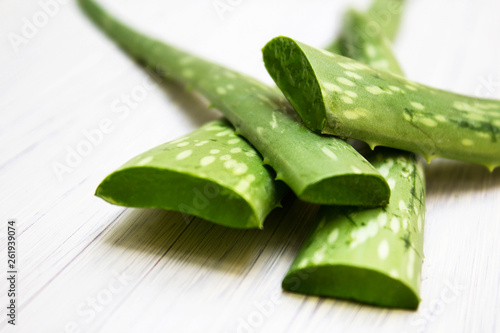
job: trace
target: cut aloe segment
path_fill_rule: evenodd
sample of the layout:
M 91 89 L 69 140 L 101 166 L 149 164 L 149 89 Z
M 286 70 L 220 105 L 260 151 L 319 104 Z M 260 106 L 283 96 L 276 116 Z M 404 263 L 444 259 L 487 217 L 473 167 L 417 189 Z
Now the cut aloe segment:
M 391 187 L 391 203 L 386 207 L 367 210 L 337 207 L 323 207 L 310 234 L 283 282 L 283 288 L 290 291 L 349 299 L 381 306 L 405 308 L 417 308 L 419 301 L 420 277 L 423 248 L 423 236 L 425 209 L 425 181 L 421 159 L 417 159 L 414 154 L 386 148 L 377 150 L 377 154 L 372 156 L 370 160 L 387 179 Z M 370 21 L 366 15 L 355 11 L 348 11 L 346 15 L 339 45 L 344 45 L 343 51 L 356 50 L 349 55 L 400 74 L 400 68 L 383 36 L 357 36 L 356 32 L 365 30 Z M 389 55 L 385 63 L 380 55 Z M 374 48 L 376 52 L 365 50 Z
M 169 209 L 198 216 L 215 223 L 236 228 L 262 228 L 265 217 L 278 205 L 286 190 L 286 186 L 281 182 L 274 181 L 273 171 L 262 165 L 262 160 L 250 144 L 240 137 L 236 136 L 231 125 L 224 121 L 214 121 L 181 138 L 161 145 L 133 158 L 120 168 L 105 178 L 96 190 L 96 195 L 113 204 L 132 207 Z
M 231 70 L 204 60 L 138 33 L 113 18 L 92 1 L 79 1 L 91 18 L 119 44 L 134 57 L 154 69 L 200 92 L 218 109 L 222 112 L 235 128 L 237 133 L 242 135 L 263 155 L 265 163 L 270 165 L 277 173 L 277 179 L 283 180 L 302 200 L 314 203 L 371 206 L 379 206 L 387 203 L 390 195 L 390 190 L 384 178 L 360 155 L 348 144 L 340 139 L 317 135 L 300 122 L 295 112 L 278 89 L 271 88 L 253 79 Z
M 384 208 L 368 209 L 322 206 L 316 223 L 283 281 L 283 288 L 289 291 L 348 299 L 381 306 L 414 309 L 418 307 L 419 297 L 420 276 L 422 260 L 425 191 L 425 183 L 421 164 L 416 161 L 417 155 L 385 148 L 377 148 L 371 161 L 376 168 L 387 177 L 392 189 L 391 203 Z
M 264 49 L 264 58 L 267 69 L 277 84 L 308 126 L 315 131 L 327 134 L 349 137 L 367 142 L 372 148 L 380 145 L 419 153 L 429 161 L 436 157 L 442 157 L 482 164 L 492 169 L 500 164 L 500 102 L 496 101 L 469 97 L 425 86 L 385 71 L 378 70 L 351 59 L 309 46 L 286 37 L 277 37 L 268 43 Z

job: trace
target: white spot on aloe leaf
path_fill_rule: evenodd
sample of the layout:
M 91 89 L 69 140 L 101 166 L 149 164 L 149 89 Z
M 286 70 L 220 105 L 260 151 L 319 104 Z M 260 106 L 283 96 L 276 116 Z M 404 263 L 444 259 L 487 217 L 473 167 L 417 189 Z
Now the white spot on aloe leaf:
M 413 102 L 410 102 L 410 103 L 414 108 L 418 110 L 422 110 L 426 108 L 420 103 L 416 102 L 411 101 Z
M 336 228 L 329 234 L 328 238 L 328 242 L 329 244 L 333 244 L 337 239 L 339 235 L 339 231 L 338 228 Z
M 222 87 L 217 87 L 216 90 L 218 94 L 222 95 L 226 94 L 226 89 Z
M 360 116 L 360 114 L 354 111 L 346 111 L 343 113 L 346 118 L 354 120 L 359 118 Z
M 461 145 L 468 146 L 473 146 L 474 144 L 474 142 L 470 139 L 464 138 L 466 139 L 462 139 L 461 143 L 463 144 Z
M 233 145 L 231 144 L 235 144 L 239 142 L 241 140 L 239 139 L 231 139 L 226 143 Z
M 185 151 L 184 151 L 180 153 L 176 156 L 176 160 L 180 160 L 184 159 L 188 157 L 192 154 L 193 151 L 191 150 L 187 150 Z
M 246 154 L 245 155 L 249 157 L 253 157 L 257 155 L 254 151 L 248 151 L 244 153 Z
M 247 180 L 243 179 L 241 180 L 240 180 L 236 186 L 236 190 L 239 192 L 246 192 L 250 185 L 250 184 Z
M 147 157 L 138 162 L 137 165 L 141 166 L 146 164 L 152 161 L 154 159 L 152 158 L 154 157 L 151 156 Z
M 386 213 L 380 213 L 377 218 L 377 221 L 379 225 L 379 227 L 384 227 L 386 225 L 388 218 Z
M 333 160 L 337 161 L 338 159 L 338 158 L 334 152 L 328 147 L 322 147 L 321 149 L 324 154 Z
M 226 87 L 228 90 L 233 90 L 234 89 L 234 85 L 230 84 L 227 84 Z
M 213 156 L 206 156 L 204 157 L 200 160 L 201 167 L 202 166 L 206 166 L 210 164 L 215 161 L 215 157 Z
M 187 78 L 190 78 L 194 76 L 194 72 L 193 71 L 189 69 L 186 69 L 182 71 L 182 75 Z
M 355 70 L 356 68 L 350 64 L 346 63 L 336 63 L 340 66 L 345 69 L 350 70 Z
M 343 93 L 350 97 L 355 98 L 358 96 L 357 93 L 356 93 L 352 91 L 347 90 Z
M 351 166 L 351 170 L 356 174 L 359 174 L 363 172 L 358 168 L 355 166 Z
M 231 169 L 235 167 L 237 163 L 237 161 L 232 159 L 231 159 L 224 161 L 224 167 L 228 169 Z
M 442 115 L 435 115 L 434 118 L 439 121 L 441 122 L 445 122 L 447 120 L 446 117 L 445 117 Z
M 254 175 L 250 174 L 246 176 L 245 179 L 250 183 L 254 181 L 255 181 L 256 177 Z
M 223 161 L 231 160 L 231 155 L 227 155 L 229 154 L 225 155 L 222 155 L 220 158 L 220 160 L 225 160 Z
M 376 95 L 382 94 L 384 92 L 380 87 L 376 86 L 368 86 L 364 88 L 370 93 Z
M 429 118 L 423 118 L 419 120 L 421 121 L 420 122 L 425 125 L 429 127 L 435 127 L 437 126 L 437 122 Z
M 393 178 L 389 178 L 387 181 L 389 186 L 391 190 L 393 190 L 396 184 L 396 180 Z
M 393 232 L 396 233 L 399 231 L 400 227 L 400 223 L 398 218 L 397 217 L 393 217 L 391 220 L 390 226 Z
M 361 78 L 363 77 L 358 74 L 350 71 L 346 71 L 343 73 L 350 77 L 358 80 L 361 79 L 363 79 Z
M 183 65 L 191 63 L 193 60 L 194 62 L 194 57 L 188 56 L 186 57 L 185 57 L 181 59 L 180 59 L 179 63 Z
M 299 268 L 303 268 L 307 266 L 308 264 L 308 258 L 304 258 L 299 262 L 298 267 Z
M 327 82 L 323 82 L 322 84 L 325 89 L 326 90 L 335 92 L 339 93 L 342 92 L 342 89 L 338 86 L 334 84 Z
M 404 92 L 404 90 L 396 86 L 390 85 L 389 88 L 390 89 L 396 92 Z
M 248 167 L 245 163 L 241 162 L 235 165 L 233 169 L 233 172 L 238 175 L 246 173 L 248 171 Z
M 399 274 L 397 270 L 396 269 L 392 269 L 389 273 L 390 276 L 396 278 L 400 277 L 399 276 Z
M 321 262 L 324 258 L 325 255 L 324 250 L 323 248 L 314 253 L 313 258 L 313 262 L 317 264 L 321 263 Z
M 232 153 L 238 153 L 242 151 L 242 149 L 238 147 L 237 148 L 233 148 L 229 151 Z
M 210 152 L 210 154 L 217 154 L 221 151 L 218 149 L 211 149 Z
M 367 44 L 365 47 L 365 49 L 369 57 L 372 58 L 376 56 L 377 52 L 377 50 L 374 45 L 370 44 Z
M 403 212 L 407 212 L 408 209 L 404 201 L 402 200 L 400 200 L 399 203 L 399 209 Z
M 189 145 L 189 142 L 180 142 L 182 143 L 178 143 L 177 146 L 178 147 L 183 147 Z
M 225 130 L 227 131 L 223 131 L 216 134 L 216 136 L 225 136 L 230 134 L 234 131 L 230 130 Z
M 210 142 L 205 140 L 200 142 L 196 144 L 194 145 L 196 146 L 201 146 L 206 144 Z
M 273 129 L 277 127 L 277 121 L 275 112 L 273 112 L 272 115 L 272 121 L 270 121 L 270 125 Z
M 378 223 L 377 221 L 372 220 L 365 226 L 359 227 L 352 230 L 351 235 L 351 236 L 353 240 L 350 245 L 350 248 L 353 248 L 360 244 L 364 243 L 368 238 L 373 237 L 377 234 L 379 228 Z
M 414 87 L 408 84 L 406 84 L 405 87 L 413 91 L 414 91 L 418 90 Z
M 388 256 L 389 252 L 389 245 L 387 241 L 387 240 L 384 239 L 379 245 L 378 248 L 378 255 L 381 260 L 385 260 Z
M 346 78 L 342 77 L 340 77 L 336 78 L 337 81 L 347 86 L 355 86 L 355 83 Z
M 349 97 L 346 96 L 342 96 L 341 99 L 344 103 L 348 104 L 352 104 L 353 103 L 353 99 Z

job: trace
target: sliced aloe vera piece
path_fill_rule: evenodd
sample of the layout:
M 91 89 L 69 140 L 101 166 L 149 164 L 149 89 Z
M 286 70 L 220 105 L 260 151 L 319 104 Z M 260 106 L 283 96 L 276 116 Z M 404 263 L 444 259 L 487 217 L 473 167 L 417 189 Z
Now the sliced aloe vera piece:
M 283 183 L 274 181 L 273 171 L 262 165 L 262 160 L 251 145 L 236 135 L 231 125 L 224 121 L 214 121 L 179 139 L 163 144 L 133 158 L 117 170 L 105 178 L 96 190 L 96 195 L 113 204 L 132 207 L 169 209 L 198 216 L 215 223 L 236 228 L 262 228 L 265 217 L 277 206 L 287 189 Z
M 387 148 L 378 150 L 369 160 L 388 180 L 391 187 L 391 202 L 388 206 L 366 210 L 342 207 L 322 207 L 316 223 L 283 281 L 283 288 L 289 291 L 350 299 L 362 302 L 383 306 L 415 309 L 419 304 L 420 276 L 423 253 L 423 236 L 425 209 L 425 180 L 422 165 L 422 160 L 413 154 Z M 349 55 L 397 73 L 403 74 L 383 35 L 360 36 L 356 33 L 366 28 L 370 21 L 367 15 L 350 10 L 346 14 L 340 41 L 337 45 L 345 45 L 344 50 L 357 50 Z M 381 60 L 380 54 L 389 56 L 386 63 Z M 375 48 L 376 52 L 366 52 L 371 48 Z
M 309 46 L 286 37 L 277 37 L 268 43 L 264 49 L 264 58 L 267 70 L 305 122 L 313 131 L 357 139 L 368 143 L 372 148 L 380 145 L 419 153 L 429 161 L 437 156 L 481 164 L 492 169 L 500 164 L 500 101 L 482 99 L 465 96 L 421 85 L 389 72 L 378 70 L 351 59 Z
M 283 288 L 290 291 L 348 299 L 381 306 L 416 309 L 419 302 L 420 276 L 422 260 L 425 190 L 425 183 L 421 164 L 416 161 L 417 155 L 386 148 L 377 148 L 371 161 L 376 168 L 386 176 L 392 186 L 391 203 L 383 208 L 369 209 L 323 206 L 320 210 L 316 223 L 283 281 Z
M 295 193 L 301 199 L 314 203 L 371 206 L 379 206 L 387 203 L 390 195 L 390 190 L 384 178 L 360 155 L 347 143 L 339 139 L 318 135 L 312 132 L 303 125 L 280 91 L 241 74 L 192 55 L 138 33 L 113 18 L 92 1 L 79 1 L 86 12 L 105 32 L 134 57 L 154 69 L 200 92 L 218 109 L 222 112 L 235 128 L 237 133 L 243 135 L 264 157 L 264 162 L 270 165 L 277 173 L 277 179 L 283 180 Z

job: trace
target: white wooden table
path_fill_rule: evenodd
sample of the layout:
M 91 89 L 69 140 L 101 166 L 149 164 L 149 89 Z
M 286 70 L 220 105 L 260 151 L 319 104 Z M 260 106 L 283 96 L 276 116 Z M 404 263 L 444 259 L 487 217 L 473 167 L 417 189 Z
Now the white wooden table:
M 479 166 L 441 160 L 433 161 L 427 169 L 427 208 L 421 302 L 418 311 L 387 310 L 349 302 L 281 292 L 280 283 L 303 240 L 316 208 L 290 199 L 284 209 L 275 211 L 263 231 L 236 231 L 195 219 L 187 224 L 178 212 L 132 209 L 113 206 L 92 195 L 94 190 L 105 176 L 134 155 L 186 133 L 220 114 L 206 108 L 205 103 L 172 83 L 151 84 L 149 76 L 92 25 L 73 2 L 48 7 L 53 16 L 44 15 L 39 1 L 1 0 L 0 5 L 0 255 L 2 271 L 7 271 L 6 231 L 8 219 L 16 219 L 18 238 L 18 310 L 16 328 L 6 323 L 7 285 L 2 277 L 0 295 L 2 332 L 479 332 L 500 332 L 500 170 L 491 173 Z M 335 36 L 344 10 L 349 3 L 362 8 L 368 1 L 230 1 L 109 1 L 103 2 L 107 8 L 144 31 L 193 52 L 271 83 L 262 63 L 260 48 L 275 35 L 287 35 L 321 48 Z M 410 1 L 396 45 L 397 54 L 408 77 L 419 82 L 466 94 L 500 99 L 500 5 L 498 1 Z M 122 105 L 129 94 L 135 96 L 127 112 L 117 112 L 116 105 Z M 90 146 L 84 142 L 97 129 L 107 131 Z M 219 14 L 213 5 L 233 3 L 231 9 Z M 86 155 L 65 160 L 72 151 L 79 149 Z M 63 172 L 54 170 L 56 163 L 67 165 Z

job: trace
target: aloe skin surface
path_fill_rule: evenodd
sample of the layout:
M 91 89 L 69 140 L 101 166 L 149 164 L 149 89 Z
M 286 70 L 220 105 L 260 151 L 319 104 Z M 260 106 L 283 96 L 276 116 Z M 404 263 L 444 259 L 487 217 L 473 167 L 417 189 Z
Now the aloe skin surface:
M 429 87 L 406 79 L 399 75 L 376 69 L 354 60 L 306 45 L 286 37 L 277 37 L 268 43 L 264 49 L 264 58 L 267 70 L 306 124 L 316 132 L 352 138 L 366 142 L 373 148 L 380 145 L 414 152 L 422 155 L 429 161 L 434 158 L 441 157 L 481 164 L 492 170 L 500 164 L 500 102 L 496 101 L 465 96 Z
M 377 148 L 368 159 L 387 180 L 391 188 L 391 202 L 385 207 L 370 209 L 322 206 L 316 221 L 285 278 L 282 285 L 285 290 L 295 292 L 348 299 L 380 306 L 414 309 L 419 305 L 420 279 L 423 255 L 423 238 L 425 211 L 425 179 L 421 159 L 415 154 L 387 148 Z M 387 38 L 382 34 L 365 34 L 370 21 L 370 16 L 351 10 L 346 13 L 339 40 L 332 44 L 347 55 L 362 59 L 369 64 L 385 68 L 402 75 L 401 69 L 396 61 Z
M 214 121 L 206 124 L 190 134 L 173 141 L 161 145 L 135 157 L 103 180 L 96 191 L 96 195 L 113 204 L 132 207 L 169 209 L 197 216 L 218 224 L 235 228 L 262 228 L 266 216 L 277 206 L 288 189 L 283 183 L 274 180 L 274 172 L 264 165 L 260 156 L 246 140 L 236 135 L 232 126 L 225 121 Z
M 244 75 L 207 61 L 145 36 L 132 30 L 109 15 L 93 1 L 80 0 L 80 5 L 93 21 L 134 58 L 175 80 L 199 92 L 208 99 L 213 106 L 220 110 L 233 125 L 237 133 L 245 137 L 262 155 L 265 163 L 271 166 L 277 173 L 276 179 L 284 181 L 295 193 L 302 200 L 315 203 L 366 206 L 380 206 L 389 202 L 390 190 L 384 178 L 357 152 L 347 143 L 342 140 L 314 133 L 305 126 L 278 89 L 272 88 Z

